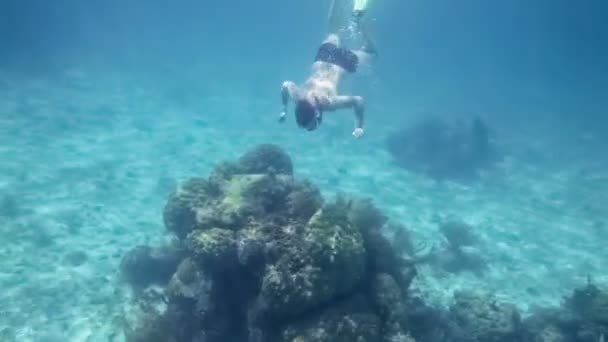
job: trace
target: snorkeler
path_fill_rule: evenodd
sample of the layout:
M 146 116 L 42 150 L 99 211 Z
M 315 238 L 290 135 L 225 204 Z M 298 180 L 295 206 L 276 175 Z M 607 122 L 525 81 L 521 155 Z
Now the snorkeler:
M 287 106 L 290 99 L 295 103 L 295 115 L 298 126 L 309 131 L 315 130 L 321 124 L 324 112 L 329 112 L 341 109 L 353 109 L 355 116 L 355 126 L 352 135 L 357 138 L 363 135 L 364 113 L 364 101 L 361 96 L 339 95 L 337 91 L 338 84 L 344 73 L 355 73 L 359 65 L 365 63 L 376 51 L 361 23 L 362 18 L 366 9 L 367 0 L 355 0 L 355 5 L 352 14 L 352 23 L 361 34 L 364 41 L 363 46 L 357 50 L 351 50 L 341 47 L 338 35 L 335 0 L 331 4 L 329 19 L 329 34 L 319 48 L 311 69 L 311 75 L 300 88 L 292 81 L 285 81 L 282 85 L 281 93 L 283 109 L 279 116 L 279 121 L 284 122 L 287 111 Z

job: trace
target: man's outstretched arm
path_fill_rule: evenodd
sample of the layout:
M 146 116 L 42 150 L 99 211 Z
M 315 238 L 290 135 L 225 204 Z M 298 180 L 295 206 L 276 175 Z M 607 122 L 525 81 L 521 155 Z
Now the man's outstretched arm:
M 285 81 L 282 85 L 281 90 L 282 110 L 279 116 L 279 121 L 283 121 L 285 118 L 287 112 L 288 106 L 289 101 L 295 99 L 297 92 L 297 87 L 294 82 L 289 81 Z
M 363 134 L 364 116 L 364 111 L 365 111 L 363 98 L 360 96 L 332 96 L 329 100 L 326 110 L 334 110 L 348 108 L 352 108 L 354 113 L 355 119 L 355 127 L 353 133 L 354 137 L 359 137 Z

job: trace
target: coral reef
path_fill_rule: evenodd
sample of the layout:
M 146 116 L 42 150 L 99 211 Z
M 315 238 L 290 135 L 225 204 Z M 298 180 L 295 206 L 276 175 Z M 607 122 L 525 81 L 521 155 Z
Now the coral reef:
M 463 292 L 459 292 L 454 295 L 455 302 L 450 308 L 451 317 L 460 332 L 463 341 L 473 341 L 506 342 L 517 341 L 519 336 L 521 319 L 514 306 L 500 303 L 490 296 L 481 296 Z
M 282 174 L 293 175 L 293 166 L 290 157 L 278 146 L 271 144 L 262 144 L 241 156 L 238 161 L 238 164 L 242 173 L 249 174 Z
M 330 201 L 324 201 L 318 189 L 308 182 L 294 179 L 290 158 L 276 146 L 263 145 L 245 154 L 235 163 L 222 163 L 206 178 L 194 178 L 181 185 L 169 196 L 164 212 L 165 228 L 177 238 L 171 245 L 158 247 L 139 246 L 126 253 L 121 264 L 121 273 L 133 290 L 133 301 L 127 304 L 123 321 L 126 341 L 191 342 L 517 342 L 603 342 L 608 332 L 608 291 L 591 284 L 573 292 L 561 308 L 541 309 L 523 320 L 513 305 L 499 302 L 491 295 L 457 291 L 449 308 L 430 306 L 408 289 L 416 274 L 415 263 L 440 260 L 442 252 L 461 253 L 479 242 L 471 226 L 458 221 L 444 223 L 440 228 L 445 238 L 444 250 L 420 257 L 405 225 L 389 221 L 369 200 L 340 195 Z M 392 242 L 384 235 L 387 231 L 395 237 Z
M 496 152 L 489 137 L 489 130 L 485 122 L 479 118 L 474 118 L 469 123 L 459 122 L 451 122 L 447 120 L 431 117 L 423 120 L 411 126 L 404 127 L 390 134 L 386 142 L 386 147 L 398 165 L 410 170 L 427 174 L 434 178 L 445 179 L 467 179 L 475 176 L 478 170 L 489 165 L 496 157 Z
M 458 221 L 449 221 L 444 223 L 439 227 L 440 231 L 444 236 L 449 245 L 453 249 L 459 249 L 463 247 L 468 247 L 474 245 L 477 241 L 477 237 L 474 235 L 472 226 L 464 222 Z
M 479 240 L 475 233 L 472 226 L 462 221 L 448 221 L 440 224 L 439 230 L 443 236 L 445 241 L 442 248 L 433 249 L 427 259 L 431 261 L 437 267 L 451 273 L 455 273 L 469 271 L 479 276 L 481 276 L 488 266 L 486 260 L 480 252 L 476 245 L 478 244 Z
M 208 179 L 194 178 L 181 185 L 170 197 L 164 211 L 165 227 L 182 239 L 194 230 L 217 227 L 235 230 L 244 225 L 249 218 L 259 221 L 285 218 L 306 220 L 315 212 L 322 200 L 319 191 L 306 182 L 297 182 L 293 180 L 291 159 L 282 150 L 272 145 L 262 145 L 240 157 L 239 163 L 225 163 L 218 165 Z
M 299 320 L 287 325 L 283 330 L 280 337 L 280 341 L 295 341 L 302 342 L 307 341 L 332 342 L 369 341 L 381 341 L 382 331 L 382 322 L 380 318 L 369 305 L 363 296 L 355 296 L 343 302 L 337 303 L 327 309 L 312 317 Z
M 179 259 L 159 258 L 152 247 L 139 246 L 125 255 L 121 267 L 125 279 L 137 290 L 156 283 L 162 287 L 161 299 L 151 296 L 139 296 L 137 305 L 144 308 L 126 323 L 126 337 L 132 341 L 154 340 L 165 341 L 248 341 L 255 342 L 360 341 L 408 341 L 406 306 L 407 289 L 416 273 L 413 264 L 397 255 L 381 231 L 387 218 L 368 200 L 339 195 L 332 201 L 324 202 L 318 189 L 308 182 L 294 179 L 291 159 L 278 146 L 262 145 L 244 154 L 236 163 L 222 163 L 206 178 L 194 178 L 181 185 L 170 195 L 164 210 L 165 227 L 178 238 Z
M 409 325 L 409 331 L 416 341 L 443 342 L 508 342 L 604 342 L 608 335 L 608 325 L 605 314 L 608 291 L 591 284 L 575 290 L 573 294 L 565 299 L 561 307 L 539 308 L 532 311 L 524 320 L 512 305 L 500 302 L 490 295 L 467 292 L 455 292 L 453 303 L 448 310 L 429 306 L 417 298 L 408 298 L 407 307 L 407 321 Z
M 183 251 L 175 246 L 164 246 L 160 248 L 154 248 L 147 246 L 137 246 L 124 256 L 120 266 L 121 272 L 127 282 L 135 287 L 142 288 L 154 284 L 163 284 L 167 283 L 176 269 L 179 262 L 182 257 Z
M 608 290 L 600 288 L 590 282 L 585 286 L 574 290 L 571 296 L 565 298 L 563 305 L 559 308 L 547 308 L 538 310 L 524 321 L 524 341 L 555 342 L 559 341 L 570 342 L 580 342 L 605 341 L 608 337 Z

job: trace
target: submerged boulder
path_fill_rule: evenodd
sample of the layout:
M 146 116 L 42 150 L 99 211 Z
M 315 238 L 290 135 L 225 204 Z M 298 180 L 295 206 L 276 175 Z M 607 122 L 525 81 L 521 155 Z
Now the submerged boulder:
M 493 342 L 508 342 L 517 341 L 519 337 L 521 323 L 519 314 L 513 305 L 499 303 L 490 296 L 479 295 L 466 292 L 457 292 L 454 296 L 455 303 L 450 307 L 451 318 L 454 322 L 461 332 L 463 341 L 468 342 L 484 341 Z
M 163 285 L 168 282 L 184 255 L 184 251 L 176 246 L 166 246 L 155 248 L 148 246 L 137 246 L 131 250 L 123 257 L 120 267 L 122 277 L 131 285 L 138 288 L 144 288 L 150 285 L 157 284 Z
M 299 227 L 287 227 L 287 231 L 278 234 L 280 237 L 274 253 L 276 260 L 270 259 L 263 277 L 259 296 L 257 300 L 259 313 L 272 318 L 298 315 L 327 302 L 333 298 L 347 294 L 361 282 L 365 271 L 365 253 L 362 236 L 347 220 L 348 209 L 344 203 L 330 203 L 317 212 L 306 225 Z
M 169 197 L 163 212 L 165 227 L 178 239 L 172 244 L 160 247 L 138 246 L 124 255 L 120 268 L 122 276 L 135 291 L 124 318 L 124 334 L 127 341 L 190 342 L 528 342 L 593 342 L 605 340 L 608 335 L 608 290 L 589 283 L 564 300 L 564 306 L 535 312 L 522 322 L 514 306 L 498 302 L 491 296 L 460 292 L 454 294 L 454 302 L 449 309 L 429 305 L 408 290 L 417 272 L 417 259 L 406 256 L 414 253 L 414 247 L 404 227 L 392 225 L 396 240 L 391 243 L 383 233 L 388 218 L 369 200 L 342 195 L 325 202 L 318 188 L 308 181 L 295 179 L 290 158 L 276 145 L 263 145 L 248 152 L 236 162 L 219 163 L 209 176 L 190 179 L 179 186 Z M 475 246 L 477 238 L 467 224 L 452 222 L 441 226 L 447 252 L 462 265 L 467 249 Z M 477 132 L 479 139 L 483 139 L 483 132 Z
M 270 144 L 262 144 L 245 153 L 238 161 L 240 171 L 245 174 L 280 174 L 293 175 L 293 165 L 290 157 L 281 148 L 276 145 Z
M 319 314 L 297 320 L 285 326 L 280 333 L 280 337 L 277 342 L 350 342 L 354 341 L 377 342 L 383 342 L 382 335 L 382 322 L 380 318 L 369 305 L 364 297 L 356 296 L 335 304 L 320 312 Z
M 166 228 L 181 238 L 185 238 L 191 231 L 218 228 L 237 230 L 246 225 L 248 220 L 265 221 L 276 219 L 298 220 L 305 223 L 322 204 L 322 199 L 317 188 L 305 181 L 301 182 L 293 179 L 290 158 L 277 147 L 265 145 L 246 154 L 236 163 L 223 163 L 218 165 L 207 179 L 194 178 L 179 186 L 170 196 L 164 209 L 163 215 Z M 262 161 L 256 162 L 255 156 L 263 157 Z
M 435 178 L 446 179 L 464 179 L 474 177 L 479 170 L 489 165 L 496 157 L 496 151 L 490 140 L 488 127 L 482 119 L 474 118 L 468 122 L 456 121 L 451 121 L 430 116 L 412 125 L 404 127 L 390 134 L 387 139 L 386 146 L 397 165 L 412 171 L 423 173 Z
M 370 201 L 340 196 L 331 201 L 324 201 L 318 189 L 309 182 L 294 179 L 290 158 L 278 146 L 264 145 L 249 151 L 235 163 L 220 163 L 207 178 L 194 178 L 181 185 L 169 198 L 164 210 L 165 227 L 178 238 L 184 253 L 165 276 L 166 310 L 153 317 L 153 325 L 162 326 L 169 341 L 177 336 L 179 341 L 248 341 L 252 342 L 313 341 L 350 341 L 365 342 L 408 341 L 405 308 L 405 295 L 415 272 L 414 265 L 401 259 L 380 231 L 387 219 Z M 155 261 L 150 261 L 143 273 L 154 272 Z M 149 330 L 150 324 L 139 324 Z M 135 330 L 131 336 L 140 336 Z
M 236 266 L 238 261 L 237 257 L 236 236 L 234 231 L 228 229 L 212 228 L 207 230 L 196 230 L 188 235 L 187 240 L 188 250 L 196 261 L 202 265 L 205 269 L 222 271 L 223 270 L 228 270 Z

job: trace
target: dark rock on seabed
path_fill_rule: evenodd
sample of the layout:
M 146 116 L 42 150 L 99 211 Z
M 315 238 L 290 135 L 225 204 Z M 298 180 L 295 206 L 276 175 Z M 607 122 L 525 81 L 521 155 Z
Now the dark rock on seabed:
M 512 305 L 498 302 L 490 295 L 462 292 L 456 293 L 451 308 L 433 308 L 411 294 L 409 287 L 416 274 L 416 261 L 401 254 L 382 232 L 388 219 L 369 200 L 342 195 L 326 202 L 311 182 L 294 178 L 291 159 L 276 145 L 261 145 L 234 162 L 220 163 L 207 178 L 193 178 L 178 187 L 169 197 L 163 213 L 166 229 L 177 238 L 174 244 L 160 247 L 138 246 L 124 256 L 120 272 L 137 294 L 129 305 L 137 314 L 125 318 L 124 333 L 128 341 L 201 342 L 474 342 L 603 341 L 608 331 L 608 292 L 593 285 L 575 291 L 562 308 L 542 310 L 523 320 Z M 452 229 L 448 234 L 452 240 L 465 245 L 471 242 Z

